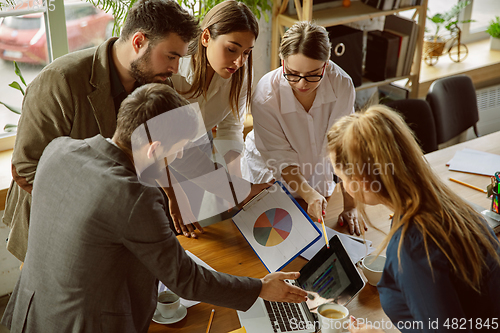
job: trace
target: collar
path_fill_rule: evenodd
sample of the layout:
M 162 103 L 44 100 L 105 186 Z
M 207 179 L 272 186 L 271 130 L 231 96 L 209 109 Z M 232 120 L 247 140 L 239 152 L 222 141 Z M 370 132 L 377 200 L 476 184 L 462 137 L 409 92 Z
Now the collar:
M 133 164 L 125 153 L 116 145 L 112 143 L 107 141 L 101 134 L 99 134 L 91 138 L 85 139 L 83 140 L 91 147 L 100 153 L 106 156 L 114 161 L 119 164 L 124 166 L 135 174 L 137 173 Z
M 108 57 L 110 73 L 110 81 L 111 95 L 114 99 L 122 94 L 127 94 L 123 85 L 119 77 L 118 72 L 114 63 L 112 56 L 112 50 L 113 46 L 116 41 L 117 40 L 112 40 L 108 45 Z
M 315 99 L 311 108 L 322 106 L 321 105 L 333 102 L 338 99 L 335 91 L 329 78 L 330 75 L 335 75 L 335 64 L 330 60 L 326 69 L 325 67 L 325 73 L 317 89 Z M 297 108 L 293 107 L 290 107 L 290 101 L 294 101 L 298 102 L 289 83 L 282 74 L 283 67 L 278 68 L 279 72 L 280 109 L 280 113 L 284 114 L 293 112 L 297 112 Z

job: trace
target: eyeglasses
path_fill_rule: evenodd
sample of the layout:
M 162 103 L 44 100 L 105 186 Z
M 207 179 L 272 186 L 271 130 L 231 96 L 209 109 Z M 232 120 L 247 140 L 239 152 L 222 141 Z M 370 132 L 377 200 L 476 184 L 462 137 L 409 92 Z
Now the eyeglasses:
M 285 73 L 285 69 L 284 60 L 282 63 L 283 71 L 283 75 L 287 81 L 296 83 L 300 81 L 302 79 L 306 80 L 308 82 L 318 82 L 322 79 L 325 69 L 326 65 L 326 61 L 323 66 L 321 75 L 312 75 L 304 76 L 293 74 L 291 74 Z

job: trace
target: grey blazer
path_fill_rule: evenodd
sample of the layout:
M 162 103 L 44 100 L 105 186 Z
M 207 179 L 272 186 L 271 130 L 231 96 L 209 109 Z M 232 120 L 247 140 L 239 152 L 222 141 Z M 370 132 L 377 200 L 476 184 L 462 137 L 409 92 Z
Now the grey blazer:
M 7 307 L 2 322 L 13 332 L 59 333 L 70 332 L 147 332 L 156 304 L 156 278 L 182 297 L 246 311 L 254 303 L 261 290 L 261 280 L 209 271 L 197 265 L 188 257 L 171 230 L 166 216 L 164 200 L 159 188 L 143 186 L 138 180 L 132 163 L 122 151 L 98 134 L 91 139 L 77 140 L 66 137 L 57 138 L 48 145 L 40 159 L 34 183 L 28 251 L 23 269 Z

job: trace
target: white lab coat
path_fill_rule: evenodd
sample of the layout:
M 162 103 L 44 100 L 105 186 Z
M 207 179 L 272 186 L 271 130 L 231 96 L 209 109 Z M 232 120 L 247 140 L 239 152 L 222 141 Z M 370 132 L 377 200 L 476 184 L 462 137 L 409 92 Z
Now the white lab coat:
M 331 126 L 341 117 L 354 112 L 355 90 L 351 79 L 348 74 L 330 60 L 322 79 L 317 89 L 316 96 L 311 109 L 307 112 L 295 97 L 289 83 L 283 76 L 281 67 L 268 73 L 259 81 L 252 98 L 252 110 L 254 130 L 246 138 L 245 160 L 242 164 L 242 171 L 244 178 L 253 183 L 264 183 L 273 178 L 282 181 L 281 172 L 284 168 L 294 165 L 299 166 L 301 173 L 312 187 L 324 196 L 330 196 L 334 190 L 335 184 L 333 180 L 333 168 L 327 152 L 327 133 Z M 293 196 L 298 196 L 292 191 Z

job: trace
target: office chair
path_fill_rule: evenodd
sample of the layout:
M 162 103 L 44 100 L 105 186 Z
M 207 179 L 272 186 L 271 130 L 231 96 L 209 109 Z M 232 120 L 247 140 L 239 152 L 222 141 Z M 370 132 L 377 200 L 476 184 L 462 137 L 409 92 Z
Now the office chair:
M 403 100 L 399 100 L 388 102 L 387 105 L 402 114 L 406 122 L 414 133 L 424 153 L 428 153 L 437 150 L 438 146 L 436 136 L 436 131 L 433 114 L 429 105 L 425 100 L 417 99 L 405 99 Z
M 472 81 L 467 75 L 458 75 L 436 80 L 431 85 L 427 94 L 426 99 L 430 106 L 433 113 L 436 127 L 437 137 L 437 143 L 441 144 L 459 135 L 470 127 L 474 127 L 474 134 L 478 137 L 477 124 L 479 117 L 476 94 Z

